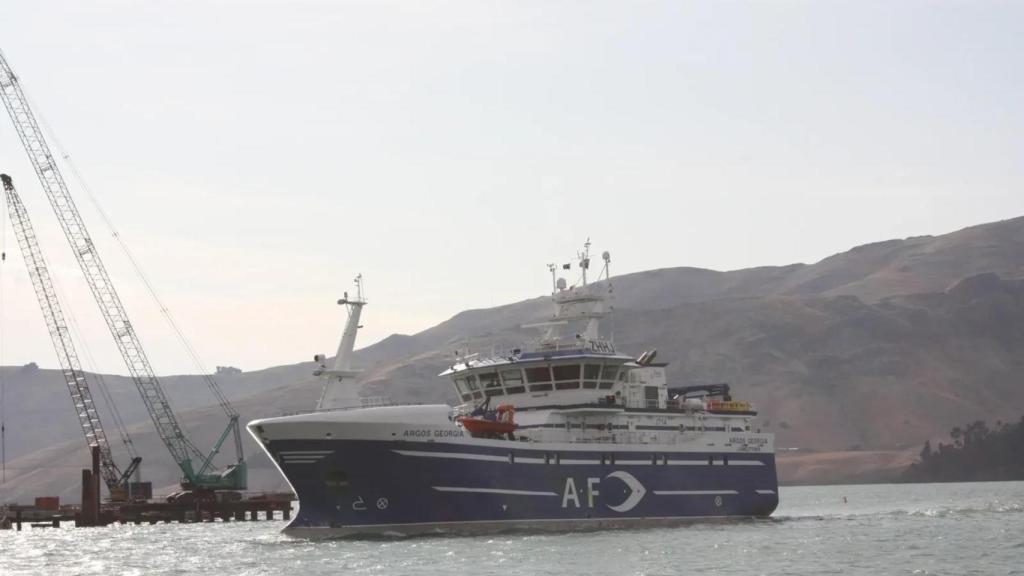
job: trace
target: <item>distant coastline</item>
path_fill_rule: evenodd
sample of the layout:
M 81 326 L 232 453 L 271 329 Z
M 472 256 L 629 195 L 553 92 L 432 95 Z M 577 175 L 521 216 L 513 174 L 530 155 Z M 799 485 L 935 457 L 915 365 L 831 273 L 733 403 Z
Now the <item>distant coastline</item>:
M 933 450 L 930 442 L 926 442 L 920 453 L 920 460 L 910 465 L 902 475 L 902 480 L 906 482 L 950 482 L 1024 480 L 1024 416 L 1020 421 L 1013 423 L 997 422 L 992 429 L 983 421 L 976 421 L 964 427 L 954 427 L 950 432 L 951 444 L 941 443 Z

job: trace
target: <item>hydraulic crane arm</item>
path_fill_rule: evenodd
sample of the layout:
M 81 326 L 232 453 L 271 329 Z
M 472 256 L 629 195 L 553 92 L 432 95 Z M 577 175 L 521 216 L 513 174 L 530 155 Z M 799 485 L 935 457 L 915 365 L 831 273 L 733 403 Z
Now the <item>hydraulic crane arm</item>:
M 14 232 L 18 242 L 65 380 L 87 444 L 99 446 L 101 473 L 112 497 L 116 499 L 127 480 L 138 466 L 141 459 L 135 456 L 123 474 L 115 462 L 97 408 L 95 404 L 84 372 L 35 233 L 27 212 L 13 185 L 11 178 L 5 174 L 0 175 Z
M 13 123 L 88 284 L 161 439 L 184 475 L 183 485 L 196 488 L 244 489 L 246 480 L 244 460 L 240 451 L 237 455 L 237 463 L 222 474 L 205 474 L 213 455 L 217 453 L 226 433 L 208 456 L 204 455 L 187 439 L 172 410 L 139 339 L 82 219 L 17 79 L 4 57 L 0 52 L 0 96 L 6 106 Z M 228 430 L 235 428 L 234 436 L 240 441 L 238 415 L 229 413 Z M 193 465 L 192 454 L 198 455 L 202 463 L 198 469 Z

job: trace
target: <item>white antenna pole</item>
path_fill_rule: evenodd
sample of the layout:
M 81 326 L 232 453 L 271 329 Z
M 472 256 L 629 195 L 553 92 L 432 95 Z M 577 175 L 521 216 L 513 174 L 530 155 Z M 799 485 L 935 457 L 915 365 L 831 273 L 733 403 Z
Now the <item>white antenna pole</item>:
M 552 279 L 552 294 L 557 293 L 557 283 L 556 274 L 557 266 L 553 263 L 549 263 L 548 266 Z
M 587 284 L 587 271 L 589 267 L 589 249 L 591 245 L 590 239 L 588 238 L 584 245 L 584 252 L 580 253 L 580 264 L 582 271 L 582 283 L 585 287 Z

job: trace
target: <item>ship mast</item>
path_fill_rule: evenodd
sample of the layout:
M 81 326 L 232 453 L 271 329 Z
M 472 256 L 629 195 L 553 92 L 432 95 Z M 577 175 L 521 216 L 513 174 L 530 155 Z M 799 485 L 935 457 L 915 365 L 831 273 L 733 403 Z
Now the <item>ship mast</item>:
M 541 341 L 541 346 L 563 346 L 558 342 L 557 327 L 565 325 L 572 321 L 588 320 L 582 333 L 576 335 L 576 345 L 581 346 L 597 347 L 603 350 L 613 350 L 611 342 L 601 339 L 599 331 L 601 320 L 610 314 L 611 308 L 607 301 L 611 298 L 612 290 L 610 279 L 610 252 L 602 252 L 603 267 L 597 278 L 605 283 L 588 284 L 587 274 L 590 266 L 590 257 L 589 252 L 591 245 L 589 238 L 585 243 L 582 251 L 577 253 L 578 266 L 581 272 L 581 281 L 579 285 L 568 286 L 565 279 L 556 277 L 556 266 L 552 264 L 548 265 L 553 281 L 552 301 L 555 308 L 554 314 L 548 321 L 523 326 L 537 328 L 546 328 L 546 332 Z M 566 270 L 570 269 L 570 264 L 566 264 L 561 267 Z
M 360 274 L 355 278 L 356 292 L 355 298 L 350 298 L 348 292 L 344 292 L 344 297 L 337 301 L 339 305 L 346 306 L 348 318 L 337 351 L 332 368 L 327 370 L 325 364 L 326 360 L 323 355 L 316 355 L 315 359 L 322 367 L 314 373 L 324 380 L 323 388 L 316 410 L 344 407 L 346 401 L 350 401 L 348 405 L 354 405 L 355 395 L 350 386 L 342 386 L 342 381 L 347 378 L 352 379 L 362 371 L 352 369 L 352 356 L 358 329 L 362 327 L 359 323 L 362 309 L 367 303 L 364 296 L 362 275 Z

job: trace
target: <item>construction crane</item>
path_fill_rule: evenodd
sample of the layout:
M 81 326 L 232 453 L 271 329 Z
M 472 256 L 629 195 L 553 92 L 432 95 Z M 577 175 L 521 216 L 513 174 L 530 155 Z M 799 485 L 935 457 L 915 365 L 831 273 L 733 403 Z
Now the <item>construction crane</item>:
M 185 435 L 154 372 L 140 341 L 81 217 L 17 78 L 2 53 L 0 53 L 0 94 L 20 138 L 107 325 L 161 439 L 183 474 L 181 484 L 184 489 L 199 491 L 226 490 L 245 490 L 247 477 L 239 426 L 239 416 L 211 377 L 206 375 L 207 382 L 230 421 L 212 450 L 206 453 L 197 448 Z M 217 472 L 212 461 L 229 435 L 233 435 L 237 460 L 221 472 Z
M 18 242 L 69 391 L 87 444 L 99 448 L 101 474 L 113 501 L 125 501 L 128 497 L 127 483 L 141 462 L 130 443 L 126 443 L 132 457 L 129 466 L 122 472 L 115 462 L 97 409 L 53 284 L 28 214 L 8 175 L 0 174 L 13 229 Z

